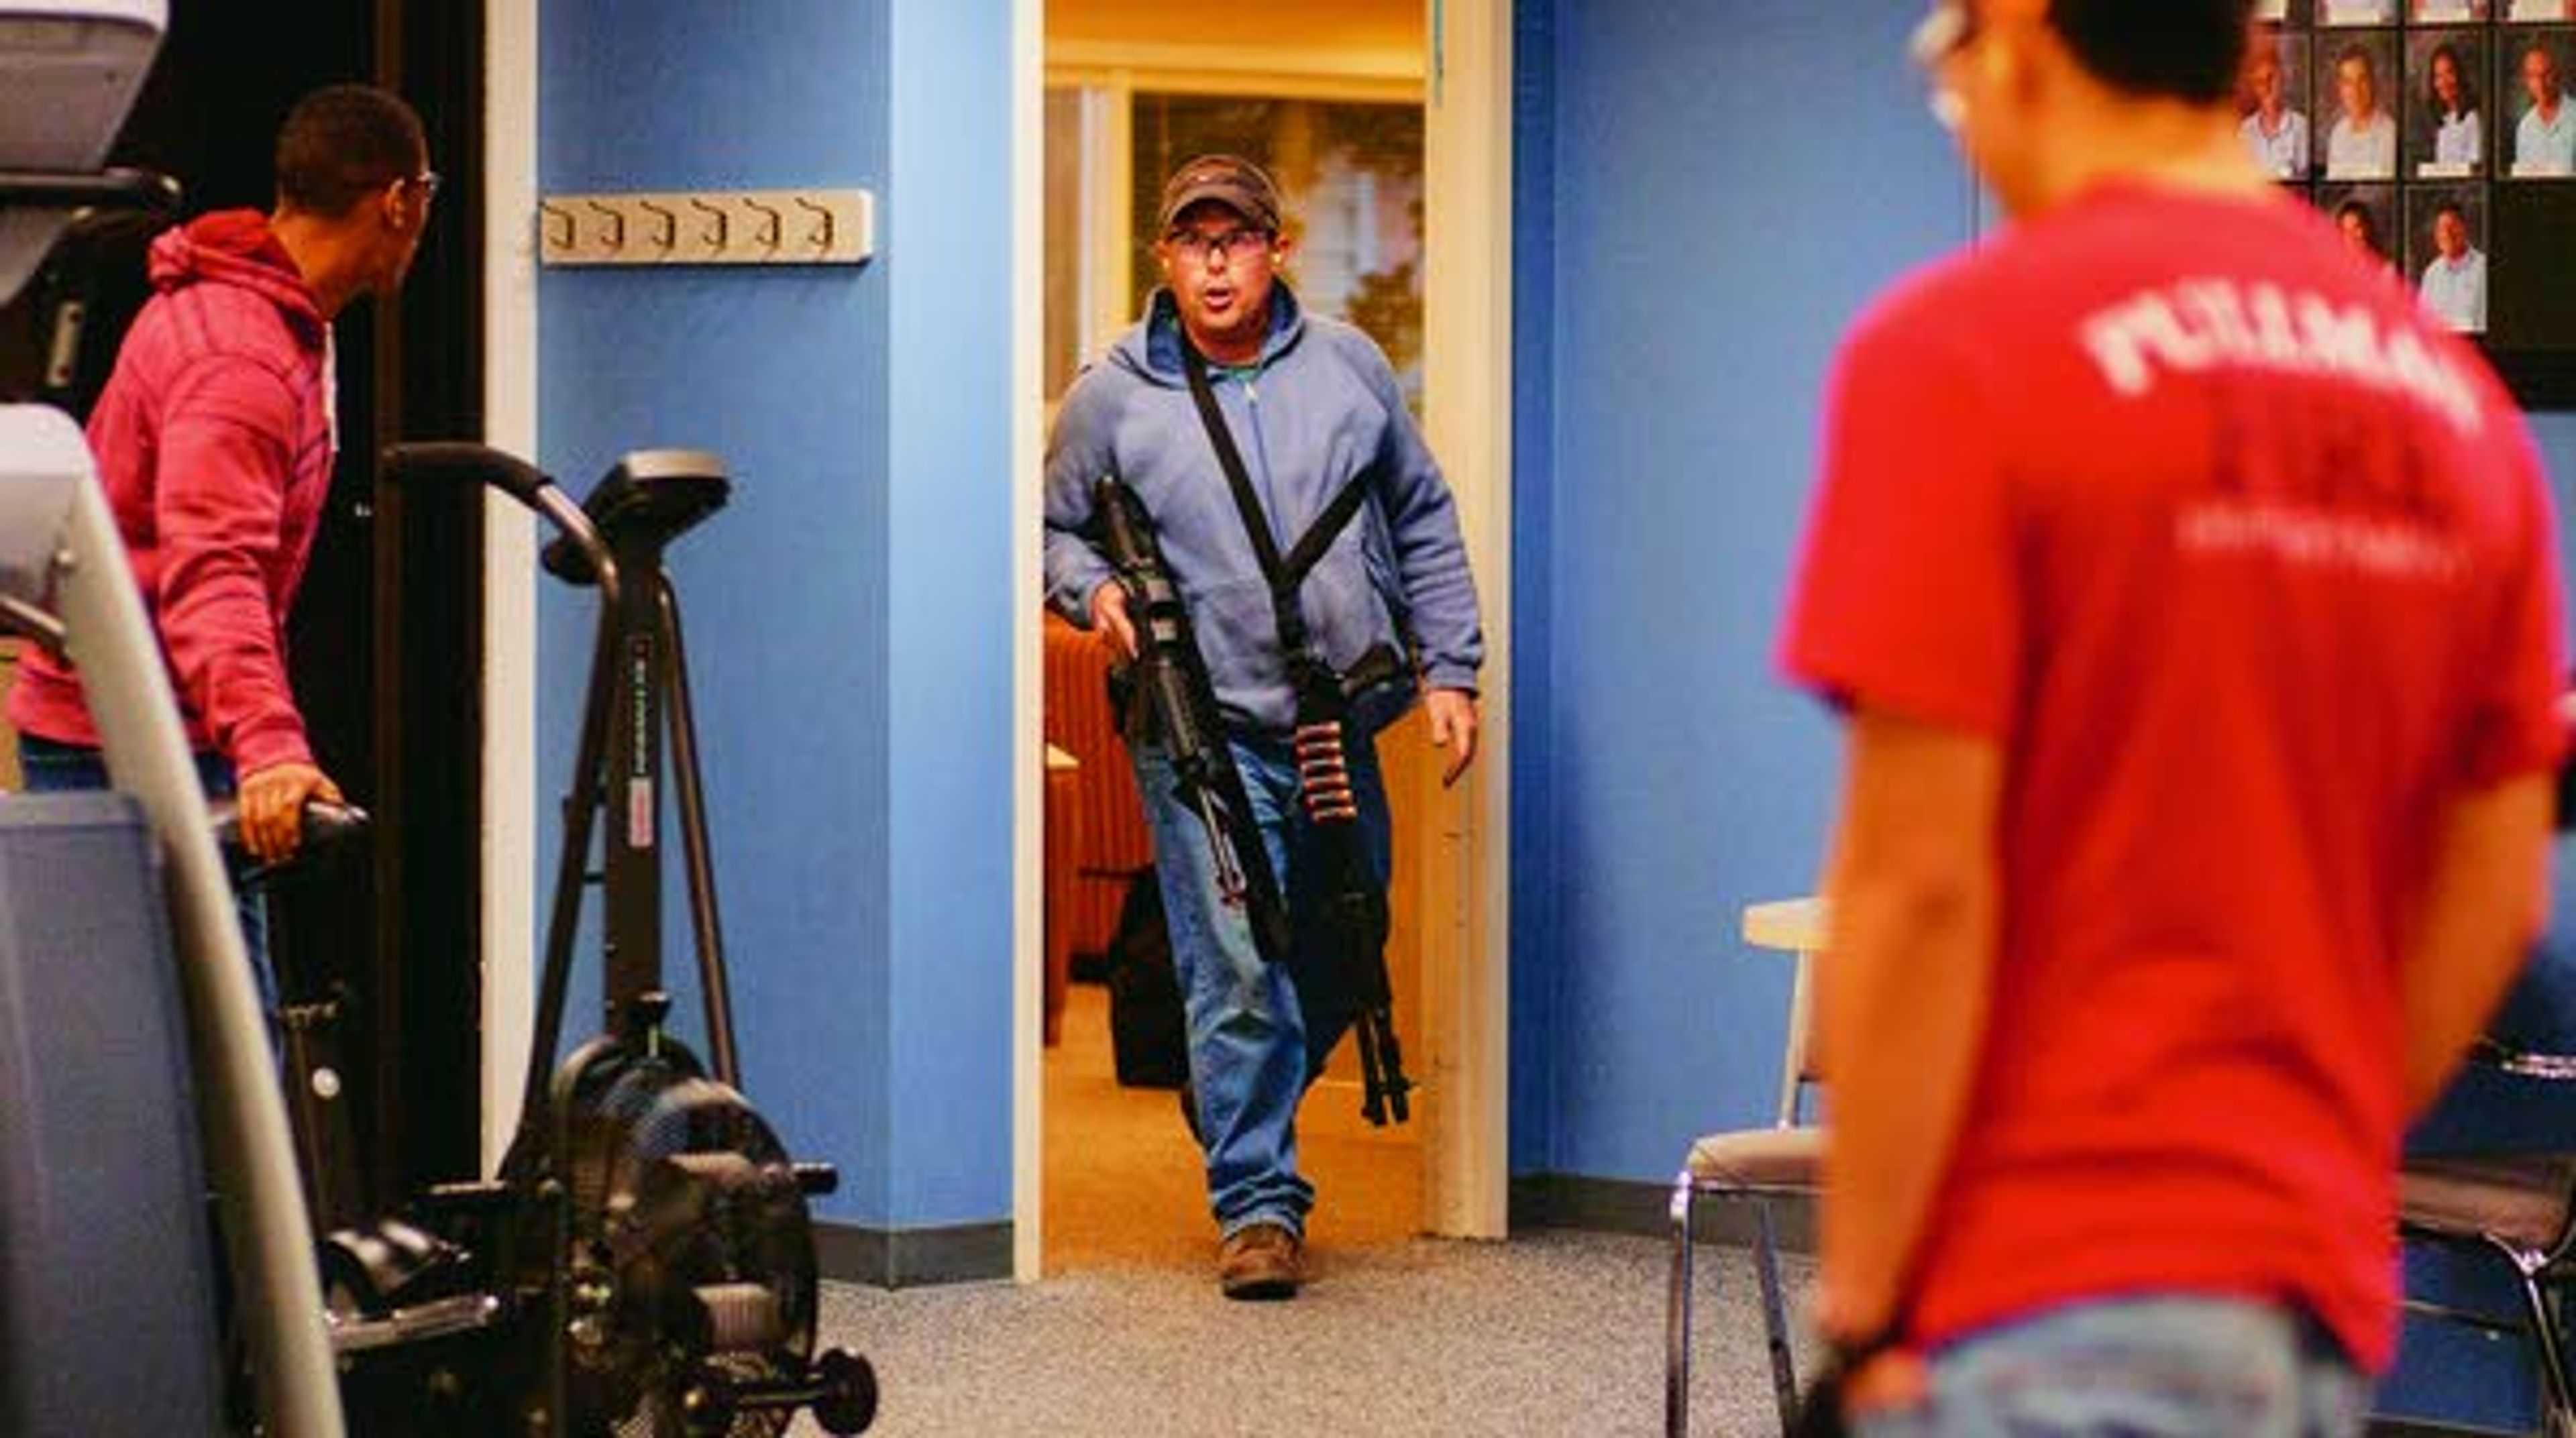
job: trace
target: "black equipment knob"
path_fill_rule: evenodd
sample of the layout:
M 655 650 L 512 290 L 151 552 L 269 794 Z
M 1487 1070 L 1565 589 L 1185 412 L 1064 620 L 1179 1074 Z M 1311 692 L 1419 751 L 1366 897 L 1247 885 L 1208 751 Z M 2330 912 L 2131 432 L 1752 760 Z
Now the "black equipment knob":
M 871 1364 L 864 1358 L 836 1347 L 826 1350 L 815 1363 L 818 1392 L 811 1403 L 815 1418 L 827 1432 L 837 1435 L 858 1435 L 872 1424 L 879 1403 L 878 1383 Z
M 836 1193 L 839 1180 L 836 1166 L 823 1162 L 801 1162 L 792 1167 L 798 1190 L 808 1198 Z

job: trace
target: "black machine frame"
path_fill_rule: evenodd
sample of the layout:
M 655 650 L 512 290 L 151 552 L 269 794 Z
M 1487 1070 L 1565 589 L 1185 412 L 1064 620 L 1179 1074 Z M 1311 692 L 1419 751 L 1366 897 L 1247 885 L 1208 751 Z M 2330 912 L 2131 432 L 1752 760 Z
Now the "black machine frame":
M 484 1292 L 445 1299 L 457 1324 L 483 1310 L 495 1327 L 515 1315 L 487 1308 L 494 1285 L 516 1285 L 515 1316 L 534 1319 L 536 1343 L 486 1378 L 508 1373 L 528 1431 L 584 1433 L 619 1382 L 613 1345 L 594 1336 L 626 1325 L 625 1350 L 686 1354 L 660 1407 L 690 1434 L 756 1432 L 809 1407 L 828 1432 L 859 1433 L 874 1419 L 877 1382 L 865 1360 L 836 1348 L 812 1355 L 812 1243 L 803 1202 L 838 1183 L 829 1164 L 792 1163 L 741 1096 L 677 595 L 661 563 L 664 546 L 723 505 L 731 483 L 714 455 L 670 449 L 629 454 L 580 506 L 530 464 L 478 443 L 428 443 L 389 447 L 380 474 L 396 489 L 490 485 L 538 512 L 560 533 L 545 562 L 558 577 L 599 591 L 599 615 L 572 779 L 564 800 L 562 842 L 521 1115 L 497 1182 L 434 1186 L 419 1204 L 428 1227 L 461 1230 L 485 1240 Z M 636 1235 L 602 1229 L 599 1211 L 652 1193 L 655 1181 L 707 1213 L 756 1214 L 763 1253 L 787 1273 L 751 1272 L 804 1292 L 783 1306 L 754 1282 L 698 1289 L 701 1312 L 689 1319 L 664 1291 L 644 1304 L 619 1291 L 629 1274 L 613 1251 Z M 661 968 L 660 784 L 666 763 L 675 773 L 713 1072 L 662 1027 L 669 1008 Z M 557 1065 L 586 888 L 603 888 L 606 1029 Z M 333 1234 L 324 1266 L 348 1275 L 379 1259 L 397 1284 L 414 1268 L 475 1267 L 445 1238 L 410 1245 L 408 1224 L 386 1222 L 367 1232 Z M 339 1330 L 360 1351 L 451 1335 L 455 1326 L 404 1333 L 405 1312 L 376 1310 Z M 724 1135 L 719 1147 L 669 1155 L 676 1184 L 654 1175 L 656 1132 L 675 1123 Z M 766 1323 L 783 1335 L 745 1361 L 704 1359 L 708 1344 Z M 614 806 L 618 822 L 593 828 Z M 588 867 L 595 838 L 602 864 Z

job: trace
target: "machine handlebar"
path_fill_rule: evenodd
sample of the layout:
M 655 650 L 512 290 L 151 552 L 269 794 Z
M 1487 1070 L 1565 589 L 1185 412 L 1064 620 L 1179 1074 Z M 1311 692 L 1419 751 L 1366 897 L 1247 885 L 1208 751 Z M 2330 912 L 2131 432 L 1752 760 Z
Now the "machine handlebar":
M 459 441 L 402 442 L 385 448 L 380 472 L 385 480 L 405 487 L 423 484 L 490 484 L 530 507 L 540 507 L 539 493 L 553 485 L 551 479 L 536 467 L 504 451 L 478 443 Z
M 372 822 L 369 813 L 359 806 L 307 799 L 302 810 L 302 840 L 295 855 L 281 864 L 261 865 L 242 843 L 238 799 L 227 797 L 209 804 L 215 837 L 227 867 L 238 883 L 264 879 L 281 869 L 343 846 L 365 832 Z

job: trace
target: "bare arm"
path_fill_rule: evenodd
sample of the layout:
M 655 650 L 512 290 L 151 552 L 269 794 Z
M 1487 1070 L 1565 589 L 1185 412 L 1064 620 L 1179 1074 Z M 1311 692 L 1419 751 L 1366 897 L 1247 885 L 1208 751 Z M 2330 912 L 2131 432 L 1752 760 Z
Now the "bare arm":
M 2547 908 L 2546 858 L 2553 800 L 2552 781 L 2547 775 L 2533 774 L 2456 798 L 2438 825 L 2429 872 L 2402 957 L 2406 1097 L 2410 1113 L 2419 1112 L 2441 1092 L 2469 1041 L 2478 1033 L 2523 963 Z
M 1830 1335 L 1852 1340 L 1874 1334 L 1890 1321 L 1950 1156 L 1974 1080 L 1997 958 L 1999 895 L 1995 845 L 2003 760 L 1996 742 L 1961 729 L 1862 710 L 1851 722 L 1844 796 L 1827 888 L 1834 939 L 1818 973 L 1819 1035 L 1831 1079 L 1822 1230 L 1823 1322 Z

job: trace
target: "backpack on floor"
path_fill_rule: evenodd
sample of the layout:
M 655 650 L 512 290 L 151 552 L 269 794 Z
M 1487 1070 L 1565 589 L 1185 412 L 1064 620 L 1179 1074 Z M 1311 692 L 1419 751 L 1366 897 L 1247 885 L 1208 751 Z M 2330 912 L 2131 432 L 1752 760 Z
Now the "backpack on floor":
M 1121 1086 L 1173 1089 L 1182 1087 L 1188 1076 L 1185 1017 L 1160 890 L 1151 866 L 1137 870 L 1129 881 L 1106 956 L 1114 1066 Z

